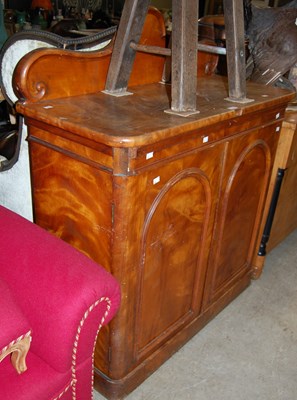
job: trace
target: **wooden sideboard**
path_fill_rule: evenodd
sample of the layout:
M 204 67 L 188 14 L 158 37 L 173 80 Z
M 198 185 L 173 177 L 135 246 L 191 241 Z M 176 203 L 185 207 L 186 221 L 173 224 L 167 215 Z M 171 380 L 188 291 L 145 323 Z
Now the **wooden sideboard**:
M 221 77 L 203 78 L 199 83 L 197 100 L 200 113 L 187 118 L 165 113 L 170 101 L 169 86 L 157 83 L 132 87 L 130 96 L 115 97 L 99 92 L 86 95 L 19 103 L 16 110 L 24 115 L 29 129 L 29 138 L 35 221 L 74 246 L 105 267 L 121 282 L 122 302 L 118 315 L 98 337 L 95 355 L 95 380 L 97 387 L 108 399 L 119 399 L 129 393 L 204 326 L 211 319 L 250 284 L 259 230 L 282 122 L 287 104 L 293 95 L 283 90 L 249 83 L 247 96 L 255 101 L 245 104 L 227 102 L 227 84 Z

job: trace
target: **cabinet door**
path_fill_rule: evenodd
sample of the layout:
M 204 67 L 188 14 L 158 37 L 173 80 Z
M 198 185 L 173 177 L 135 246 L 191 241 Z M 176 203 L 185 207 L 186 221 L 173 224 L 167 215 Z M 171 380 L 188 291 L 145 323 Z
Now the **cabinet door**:
M 196 152 L 145 173 L 140 179 L 143 183 L 142 199 L 137 199 L 144 211 L 139 243 L 137 283 L 135 299 L 136 303 L 135 336 L 134 351 L 137 359 L 142 359 L 200 314 L 205 279 L 205 275 L 216 207 L 218 200 L 221 170 L 225 145 L 220 144 Z
M 251 263 L 260 222 L 278 138 L 277 129 L 273 125 L 238 136 L 229 141 L 226 156 L 219 207 L 216 221 L 209 264 L 207 281 L 206 285 L 209 289 L 205 301 L 205 306 L 220 298 L 225 293 L 237 284 L 243 277 L 251 274 Z

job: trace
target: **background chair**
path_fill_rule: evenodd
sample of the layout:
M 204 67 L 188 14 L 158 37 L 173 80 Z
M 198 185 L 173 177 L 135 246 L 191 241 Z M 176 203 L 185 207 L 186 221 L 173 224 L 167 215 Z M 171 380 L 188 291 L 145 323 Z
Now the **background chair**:
M 87 400 L 92 398 L 93 384 L 93 352 L 97 335 L 101 326 L 107 324 L 116 313 L 120 302 L 120 290 L 117 281 L 106 271 L 74 248 L 22 217 L 0 206 L 0 247 L 0 294 L 1 320 L 0 343 L 0 400 L 44 400 L 48 399 L 79 400 Z
M 65 38 L 51 32 L 30 30 L 28 31 L 21 31 L 8 38 L 0 52 L 0 86 L 2 95 L 12 108 L 12 118 L 17 118 L 19 129 L 16 135 L 18 139 L 15 156 L 10 159 L 2 161 L 0 156 L 0 204 L 14 211 L 32 221 L 33 219 L 30 175 L 29 166 L 28 143 L 26 142 L 27 134 L 27 128 L 22 119 L 15 115 L 13 108 L 17 98 L 14 92 L 12 83 L 13 73 L 18 62 L 27 54 L 34 50 L 41 48 L 60 48 L 85 52 L 91 52 L 98 51 L 108 45 L 116 30 L 116 27 L 112 27 L 103 31 L 87 36 L 76 38 Z

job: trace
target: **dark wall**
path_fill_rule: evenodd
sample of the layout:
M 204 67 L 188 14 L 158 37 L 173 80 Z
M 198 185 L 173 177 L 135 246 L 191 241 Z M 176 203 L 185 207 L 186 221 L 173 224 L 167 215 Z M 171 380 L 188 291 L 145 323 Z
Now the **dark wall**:
M 5 3 L 5 7 L 9 9 L 25 10 L 30 8 L 31 4 L 31 0 L 6 0 Z
M 120 16 L 125 0 L 113 0 L 115 1 L 107 0 L 103 0 L 102 3 L 102 10 L 107 11 L 105 10 L 110 10 L 110 6 L 114 5 L 114 13 L 116 16 Z

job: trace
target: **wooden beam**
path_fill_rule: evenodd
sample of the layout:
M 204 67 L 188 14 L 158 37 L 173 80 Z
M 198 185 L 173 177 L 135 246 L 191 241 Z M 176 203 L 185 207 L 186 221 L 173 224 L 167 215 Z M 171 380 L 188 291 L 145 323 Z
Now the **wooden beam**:
M 224 13 L 226 36 L 227 63 L 228 69 L 228 74 L 229 96 L 227 100 L 239 102 L 246 102 L 253 101 L 246 98 L 246 73 L 245 50 L 244 23 L 243 2 L 238 0 L 224 0 Z
M 150 0 L 126 0 L 124 6 L 113 50 L 105 87 L 105 92 L 116 95 L 122 95 L 127 94 L 127 88 L 129 79 L 132 69 L 136 51 L 130 45 L 131 42 L 138 43 L 140 39 L 141 34 L 144 24 L 150 2 Z
M 171 93 L 172 95 L 171 112 L 183 115 L 188 115 L 197 112 L 196 105 L 197 95 L 196 97 L 197 77 L 197 53 L 198 31 L 198 18 L 199 0 L 172 0 L 172 64 L 171 75 L 172 89 Z
M 197 62 L 198 20 L 199 0 L 172 0 L 172 21 L 171 80 L 171 108 L 167 112 L 178 114 L 185 116 L 198 112 L 196 103 L 197 99 L 196 93 L 197 81 Z M 139 41 L 150 2 L 150 0 L 126 0 L 124 6 L 108 72 L 105 89 L 106 93 L 119 96 L 128 94 L 127 88 L 135 57 L 136 51 L 150 51 L 147 46 L 139 45 Z M 224 7 L 226 35 L 229 94 L 228 101 L 245 102 L 252 101 L 246 98 L 245 47 L 243 5 L 242 1 L 230 0 L 224 0 Z M 170 57 L 170 50 L 154 47 L 150 50 L 156 54 L 163 54 Z

